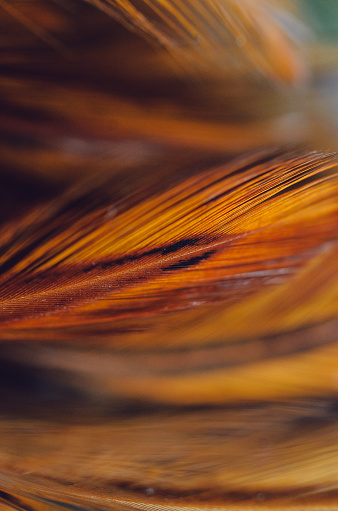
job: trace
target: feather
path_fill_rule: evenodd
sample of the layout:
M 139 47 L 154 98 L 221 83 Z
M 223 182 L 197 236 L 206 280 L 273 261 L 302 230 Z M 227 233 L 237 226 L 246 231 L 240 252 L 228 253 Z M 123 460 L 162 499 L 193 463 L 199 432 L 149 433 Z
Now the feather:
M 295 32 L 291 33 L 291 29 L 299 25 L 297 33 L 301 32 L 300 28 L 301 22 L 289 13 L 290 20 L 285 17 L 282 24 L 280 7 L 273 2 L 269 5 L 262 1 L 244 1 L 239 3 L 233 0 L 187 1 L 183 3 L 179 1 L 157 0 L 138 2 L 127 0 L 105 0 L 92 2 L 142 34 L 149 36 L 176 56 L 182 57 L 185 67 L 200 68 L 206 66 L 209 73 L 248 66 L 269 79 L 282 82 L 297 82 L 305 78 L 306 69 L 295 40 Z
M 45 219 L 41 225 L 33 225 L 20 236 L 20 223 L 16 220 L 14 233 L 1 257 L 1 329 L 12 328 L 12 332 L 22 328 L 57 327 L 63 332 L 66 326 L 92 325 L 127 316 L 135 317 L 192 307 L 194 303 L 237 302 L 244 296 L 276 281 L 282 281 L 306 263 L 312 253 L 336 238 L 337 206 L 334 197 L 337 176 L 332 156 L 289 154 L 281 156 L 254 155 L 201 173 L 159 194 L 147 195 L 131 206 L 132 198 L 127 196 L 118 203 L 90 207 L 94 197 L 78 198 L 78 204 L 84 204 L 73 211 L 70 203 Z M 35 211 L 37 219 L 45 216 L 39 211 Z
M 337 260 L 338 196 L 335 42 L 313 41 L 308 15 L 314 2 L 201 0 L 38 0 L 16 3 L 0 0 L 1 81 L 0 148 L 0 509 L 30 511 L 82 510 L 101 511 L 266 510 L 293 511 L 337 509 L 337 466 L 338 283 Z M 324 17 L 326 6 L 322 2 L 317 14 Z

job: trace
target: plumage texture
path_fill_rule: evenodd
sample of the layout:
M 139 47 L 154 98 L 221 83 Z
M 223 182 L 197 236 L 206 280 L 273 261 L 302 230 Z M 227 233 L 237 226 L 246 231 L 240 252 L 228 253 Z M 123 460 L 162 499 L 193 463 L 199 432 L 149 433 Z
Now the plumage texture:
M 254 156 L 201 173 L 161 193 L 146 195 L 133 204 L 134 197 L 127 197 L 115 204 L 92 206 L 95 197 L 78 198 L 76 210 L 72 204 L 60 207 L 40 223 L 31 221 L 30 228 L 20 233 L 20 222 L 15 221 L 14 230 L 2 257 L 1 313 L 3 326 L 23 327 L 56 326 L 60 327 L 108 321 L 115 316 L 144 314 L 143 309 L 168 311 L 191 306 L 198 300 L 200 304 L 219 300 L 237 302 L 242 294 L 277 279 L 282 280 L 307 260 L 314 251 L 336 238 L 337 208 L 335 196 L 337 178 L 333 158 L 318 155 L 268 156 L 263 154 L 260 159 Z M 44 216 L 39 210 L 35 212 L 37 220 Z M 227 293 L 227 281 L 234 283 Z M 46 211 L 54 209 L 47 204 Z
M 338 476 L 337 401 L 338 349 L 338 207 L 336 97 L 335 41 L 311 43 L 307 14 L 313 2 L 206 0 L 186 1 L 170 0 L 24 1 L 19 3 L 0 0 L 1 81 L 0 150 L 1 174 L 0 237 L 0 509 L 35 511 L 68 510 L 224 511 L 243 510 L 336 510 Z

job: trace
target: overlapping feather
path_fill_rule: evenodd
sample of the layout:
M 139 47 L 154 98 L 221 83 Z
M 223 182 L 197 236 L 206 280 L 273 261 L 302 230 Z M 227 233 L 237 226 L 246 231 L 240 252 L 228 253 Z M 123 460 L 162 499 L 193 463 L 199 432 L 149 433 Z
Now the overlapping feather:
M 235 303 L 244 296 L 276 282 L 282 282 L 327 244 L 335 239 L 337 226 L 336 177 L 334 160 L 331 156 L 311 155 L 272 155 L 264 154 L 250 156 L 198 174 L 161 193 L 147 194 L 132 205 L 133 197 L 126 197 L 119 202 L 93 206 L 89 195 L 74 212 L 73 204 L 50 207 L 51 212 L 42 222 L 36 221 L 19 236 L 21 223 L 17 222 L 1 258 L 1 315 L 2 329 L 56 327 L 63 332 L 64 326 L 93 325 L 128 316 L 136 317 L 192 307 L 217 301 Z M 40 218 L 39 210 L 35 215 Z
M 197 0 L 184 2 L 173 0 L 146 0 L 141 2 L 126 0 L 104 0 L 92 2 L 132 28 L 152 38 L 173 53 L 175 57 L 181 56 L 186 67 L 199 70 L 205 66 L 208 73 L 229 72 L 229 68 L 236 69 L 250 65 L 252 71 L 277 81 L 295 82 L 303 80 L 306 69 L 297 48 L 296 35 L 300 33 L 300 21 L 288 11 L 283 11 L 279 2 L 249 1 L 217 0 L 203 1 Z
M 286 2 L 173 1 L 23 2 L 15 4 L 2 0 L 0 25 L 6 50 L 1 55 L 3 109 L 0 120 L 3 202 L 0 232 L 0 439 L 0 508 L 45 511 L 57 509 L 132 510 L 337 509 L 338 249 L 337 157 L 330 151 L 294 147 L 334 147 L 335 130 L 326 114 L 321 125 L 313 110 L 314 92 L 280 89 L 280 83 L 301 83 L 309 72 L 295 36 L 300 26 L 296 9 Z M 95 4 L 137 33 L 133 36 L 89 3 Z M 161 44 L 177 64 L 173 70 L 163 50 L 154 50 L 148 39 Z

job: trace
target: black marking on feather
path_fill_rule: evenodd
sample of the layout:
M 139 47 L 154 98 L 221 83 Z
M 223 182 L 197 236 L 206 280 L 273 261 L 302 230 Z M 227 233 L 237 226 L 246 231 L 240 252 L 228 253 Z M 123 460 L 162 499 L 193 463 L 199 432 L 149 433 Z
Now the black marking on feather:
M 110 268 L 116 265 L 120 266 L 136 261 L 138 261 L 149 256 L 161 254 L 162 256 L 172 254 L 184 248 L 190 247 L 194 247 L 202 240 L 199 238 L 185 238 L 180 240 L 165 247 L 157 247 L 138 254 L 131 254 L 127 256 L 114 259 L 110 261 L 96 263 L 95 267 L 105 270 Z M 81 271 L 90 272 L 93 268 L 93 266 L 89 266 Z
M 186 260 L 182 260 L 178 262 L 168 266 L 162 268 L 162 271 L 173 271 L 182 269 L 186 269 L 192 266 L 194 266 L 203 261 L 207 259 L 216 252 L 215 250 L 211 250 L 211 251 L 206 252 L 199 256 L 195 256 L 190 258 Z
M 174 253 L 184 248 L 197 246 L 196 245 L 201 241 L 201 239 L 197 237 L 195 238 L 183 238 L 176 242 L 171 244 L 166 247 L 162 249 L 161 253 L 162 255 L 166 255 Z

